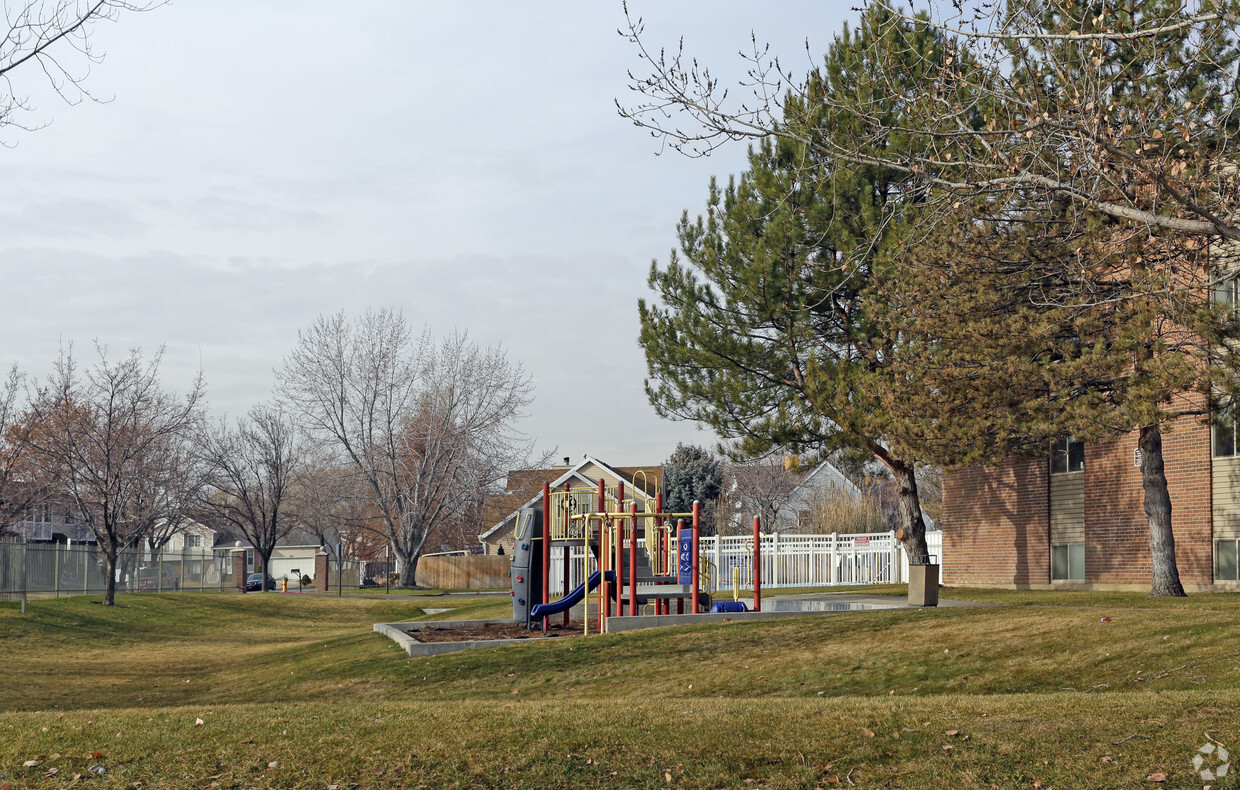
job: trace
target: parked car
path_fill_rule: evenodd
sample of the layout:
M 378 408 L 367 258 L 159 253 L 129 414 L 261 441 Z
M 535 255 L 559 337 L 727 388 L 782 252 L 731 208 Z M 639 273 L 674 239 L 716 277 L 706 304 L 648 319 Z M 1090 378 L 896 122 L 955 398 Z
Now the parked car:
M 176 568 L 168 564 L 159 568 L 151 567 L 138 569 L 136 581 L 132 588 L 139 590 L 180 590 L 180 578 Z
M 246 591 L 262 591 L 264 573 L 253 573 L 248 576 L 246 582 Z M 276 590 L 276 581 L 267 575 L 267 590 Z

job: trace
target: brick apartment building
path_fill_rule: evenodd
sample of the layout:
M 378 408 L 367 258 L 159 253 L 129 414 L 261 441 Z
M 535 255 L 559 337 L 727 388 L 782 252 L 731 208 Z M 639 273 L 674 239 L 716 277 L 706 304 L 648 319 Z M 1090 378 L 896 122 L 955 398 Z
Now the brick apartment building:
M 1011 458 L 996 466 L 971 468 L 947 475 L 944 482 L 943 551 L 951 560 L 945 568 L 944 584 L 1036 588 L 1149 589 L 1151 574 L 1148 522 L 1143 507 L 1143 492 L 1137 446 L 1135 431 L 1108 442 L 1082 444 L 1065 438 L 1041 457 Z M 1182 417 L 1164 427 L 1163 448 L 1180 579 L 1187 591 L 1240 590 L 1237 549 L 1240 532 L 1240 449 L 1234 424 L 1214 429 L 1201 417 Z

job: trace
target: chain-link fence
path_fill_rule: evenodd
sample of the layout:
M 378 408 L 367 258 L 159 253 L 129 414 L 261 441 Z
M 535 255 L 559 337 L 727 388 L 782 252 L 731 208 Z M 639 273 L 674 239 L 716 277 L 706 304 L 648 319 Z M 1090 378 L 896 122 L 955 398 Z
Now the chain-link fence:
M 19 540 L 0 539 L 0 600 L 53 597 L 103 593 L 107 583 L 107 566 L 105 554 L 92 544 L 31 543 Z M 157 592 L 183 590 L 235 590 L 236 582 L 232 575 L 232 562 L 230 553 L 196 549 L 173 553 L 154 553 L 137 548 L 120 552 L 116 570 L 116 592 Z

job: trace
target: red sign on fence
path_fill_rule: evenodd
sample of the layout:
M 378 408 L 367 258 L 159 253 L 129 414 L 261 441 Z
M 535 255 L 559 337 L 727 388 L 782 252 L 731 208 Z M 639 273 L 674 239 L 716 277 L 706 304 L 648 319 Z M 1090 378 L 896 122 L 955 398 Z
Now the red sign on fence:
M 854 538 L 854 545 L 867 545 L 870 541 L 870 536 L 858 536 Z

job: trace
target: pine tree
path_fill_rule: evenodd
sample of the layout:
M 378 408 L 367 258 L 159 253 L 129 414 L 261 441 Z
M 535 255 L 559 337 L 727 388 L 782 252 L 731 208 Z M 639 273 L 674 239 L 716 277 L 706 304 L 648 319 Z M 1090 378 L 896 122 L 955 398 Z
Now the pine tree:
M 846 94 L 863 103 L 895 79 L 914 87 L 924 81 L 928 63 L 946 58 L 943 42 L 925 27 L 902 24 L 877 6 L 863 16 L 856 32 L 846 30 L 835 41 L 804 97 L 789 96 L 787 112 L 805 135 L 763 140 L 749 152 L 749 169 L 722 189 L 712 180 L 705 216 L 691 222 L 687 211 L 678 228 L 680 248 L 663 268 L 654 263 L 649 282 L 659 302 L 640 304 L 641 338 L 649 367 L 648 396 L 662 415 L 705 422 L 727 441 L 733 454 L 757 456 L 779 447 L 807 453 L 852 449 L 870 454 L 890 470 L 900 489 L 900 537 L 915 563 L 928 557 L 915 473 L 919 459 L 915 452 L 893 451 L 888 434 L 887 408 L 906 383 L 886 374 L 896 362 L 899 345 L 880 335 L 863 308 L 874 267 L 884 263 L 883 252 L 915 232 L 923 219 L 907 176 L 887 168 L 847 165 L 821 160 L 814 138 L 824 135 L 852 136 L 856 129 L 841 115 L 838 124 L 824 122 L 825 96 Z M 875 70 L 870 50 L 877 45 L 904 58 L 901 69 Z M 878 150 L 913 145 L 919 142 L 898 134 L 869 141 Z M 901 111 L 894 103 L 874 110 L 893 120 Z
M 717 534 L 716 505 L 722 491 L 723 481 L 723 471 L 718 459 L 705 449 L 697 446 L 678 443 L 675 450 L 663 464 L 663 490 L 665 499 L 664 506 L 668 512 L 691 512 L 693 503 L 698 502 L 702 508 L 700 525 L 702 534 L 709 536 Z

